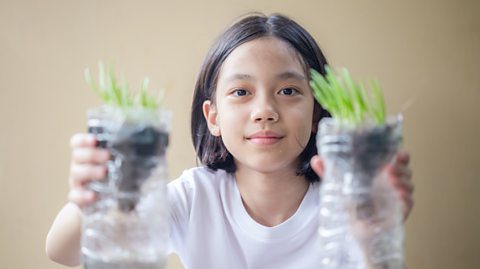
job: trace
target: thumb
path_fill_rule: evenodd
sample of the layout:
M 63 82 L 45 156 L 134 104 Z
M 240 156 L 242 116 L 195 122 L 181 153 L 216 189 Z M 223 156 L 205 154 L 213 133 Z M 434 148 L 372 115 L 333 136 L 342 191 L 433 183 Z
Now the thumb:
M 315 157 L 314 155 L 310 161 L 310 164 L 312 168 L 319 177 L 323 177 L 324 173 L 324 169 L 323 160 L 319 157 L 321 156 L 315 155 Z

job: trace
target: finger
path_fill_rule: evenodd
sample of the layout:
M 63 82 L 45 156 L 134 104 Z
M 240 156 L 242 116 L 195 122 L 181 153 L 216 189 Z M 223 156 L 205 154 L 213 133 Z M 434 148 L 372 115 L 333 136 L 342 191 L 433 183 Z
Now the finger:
M 70 148 L 87 147 L 95 147 L 96 145 L 96 139 L 94 135 L 85 133 L 78 133 L 74 135 L 73 135 L 70 140 Z
M 312 168 L 319 177 L 323 177 L 324 173 L 324 170 L 323 161 L 318 155 L 314 155 L 316 156 L 313 156 L 310 162 L 310 164 Z
M 410 156 L 408 152 L 404 151 L 400 151 L 396 154 L 394 163 L 398 163 L 402 164 L 407 165 L 410 163 Z
M 413 194 L 415 188 L 413 182 L 409 180 L 398 180 L 399 183 L 396 183 L 395 187 L 399 190 L 410 194 Z
M 401 198 L 403 203 L 403 207 L 404 221 L 407 219 L 410 214 L 412 210 L 414 205 L 414 201 L 411 194 L 403 193 L 402 192 Z
M 411 178 L 412 176 L 412 172 L 410 168 L 407 165 L 403 164 L 397 164 L 390 167 L 390 173 L 394 176 L 400 177 L 404 177 Z
M 414 189 L 414 185 L 412 179 L 411 181 L 412 175 L 412 174 L 411 170 L 407 168 L 405 169 L 395 171 L 395 168 L 391 168 L 389 171 L 389 179 L 392 185 L 397 189 L 399 189 L 407 192 L 412 193 Z
M 406 220 L 409 215 L 411 210 L 412 210 L 414 204 L 413 197 L 414 187 L 413 183 L 410 178 L 403 177 L 399 177 L 391 176 L 390 181 L 396 192 L 398 196 L 401 200 L 403 205 L 404 221 Z
M 70 179 L 71 187 L 75 188 L 82 187 L 90 181 L 104 179 L 107 175 L 107 168 L 102 165 L 78 164 L 72 164 L 70 170 Z
M 406 193 L 410 195 L 412 195 L 414 191 L 414 185 L 412 181 L 407 179 L 393 178 L 391 178 L 390 181 L 392 185 L 396 192 L 402 193 Z
M 77 148 L 72 151 L 72 162 L 77 163 L 88 163 L 103 164 L 107 162 L 109 160 L 110 156 L 109 152 L 107 150 L 98 148 Z
M 83 190 L 73 189 L 69 192 L 68 196 L 68 200 L 73 203 L 82 208 L 92 203 L 96 200 L 96 196 L 94 192 L 89 190 Z

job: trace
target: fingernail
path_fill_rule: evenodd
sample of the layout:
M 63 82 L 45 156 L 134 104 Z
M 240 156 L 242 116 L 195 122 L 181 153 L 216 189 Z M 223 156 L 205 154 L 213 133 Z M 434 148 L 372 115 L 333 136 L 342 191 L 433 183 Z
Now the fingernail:
M 90 201 L 94 200 L 95 196 L 95 193 L 92 191 L 88 191 L 86 194 L 86 198 Z
M 94 193 L 92 192 L 94 191 L 87 190 L 85 193 L 86 198 L 89 199 L 93 198 Z
M 87 139 L 89 143 L 94 143 L 95 141 L 96 140 L 94 136 L 90 134 L 87 134 Z
M 101 160 L 104 161 L 108 161 L 109 159 L 109 152 L 105 150 L 102 150 L 101 153 Z
M 103 179 L 106 175 L 106 168 L 102 166 L 103 167 L 98 167 L 97 170 L 97 174 L 99 179 Z

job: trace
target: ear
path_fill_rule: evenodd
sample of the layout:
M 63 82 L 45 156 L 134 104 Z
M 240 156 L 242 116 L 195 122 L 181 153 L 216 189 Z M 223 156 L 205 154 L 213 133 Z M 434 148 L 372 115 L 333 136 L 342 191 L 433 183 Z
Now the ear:
M 217 115 L 218 115 L 216 107 L 212 103 L 210 100 L 207 100 L 203 102 L 203 106 L 202 107 L 204 116 L 208 126 L 210 133 L 214 136 L 219 136 L 221 135 L 220 128 L 217 121 Z

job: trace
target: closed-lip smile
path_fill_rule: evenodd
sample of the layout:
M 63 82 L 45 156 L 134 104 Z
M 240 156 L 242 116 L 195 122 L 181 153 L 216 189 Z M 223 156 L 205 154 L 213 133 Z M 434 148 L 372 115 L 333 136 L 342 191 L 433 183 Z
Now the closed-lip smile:
M 284 136 L 283 136 L 272 131 L 264 130 L 257 132 L 250 135 L 246 137 L 247 140 L 253 143 L 261 145 L 271 145 L 276 143 L 281 140 Z

